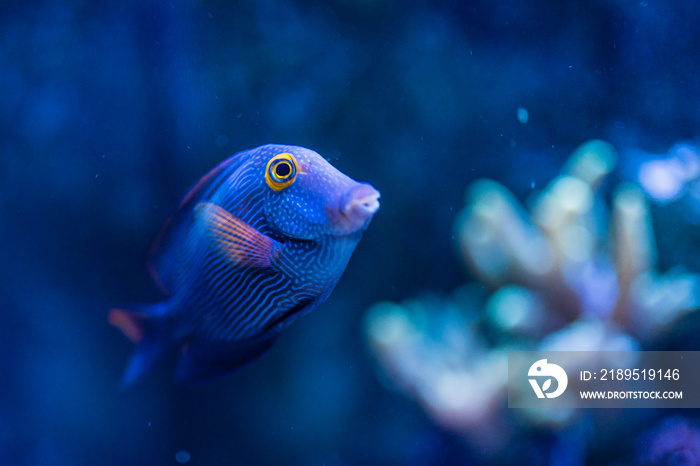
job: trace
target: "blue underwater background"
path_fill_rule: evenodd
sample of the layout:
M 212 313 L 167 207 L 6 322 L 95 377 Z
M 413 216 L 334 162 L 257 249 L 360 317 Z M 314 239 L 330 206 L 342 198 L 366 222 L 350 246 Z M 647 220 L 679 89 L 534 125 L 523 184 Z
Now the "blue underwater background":
M 46 1 L 0 2 L 0 465 L 182 464 L 203 465 L 276 464 L 300 465 L 613 464 L 700 464 L 700 414 L 695 410 L 596 410 L 559 423 L 524 418 L 507 409 L 502 394 L 485 417 L 457 415 L 412 386 L 437 387 L 396 362 L 389 337 L 375 303 L 411 309 L 406 300 L 419 300 L 423 318 L 401 310 L 415 337 L 406 348 L 419 353 L 423 341 L 439 342 L 421 361 L 443 358 L 449 328 L 479 335 L 481 353 L 465 351 L 463 367 L 512 338 L 480 306 L 507 283 L 516 283 L 534 308 L 545 287 L 522 270 L 511 277 L 507 263 L 497 276 L 484 272 L 498 248 L 475 261 L 460 242 L 466 190 L 475 180 L 489 178 L 506 188 L 508 206 L 526 205 L 561 176 L 573 150 L 594 139 L 594 152 L 614 151 L 616 163 L 589 192 L 598 207 L 582 217 L 583 230 L 600 243 L 589 261 L 604 291 L 572 269 L 564 285 L 582 305 L 567 309 L 556 328 L 522 330 L 532 345 L 592 312 L 606 326 L 606 305 L 595 300 L 619 288 L 605 229 L 585 226 L 606 222 L 619 184 L 634 189 L 654 234 L 629 255 L 633 259 L 651 246 L 655 251 L 638 270 L 658 270 L 661 286 L 680 282 L 684 299 L 668 307 L 669 292 L 638 308 L 667 310 L 668 322 L 652 324 L 646 313 L 614 327 L 644 349 L 698 350 L 700 246 L 699 136 L 700 132 L 700 4 L 696 2 L 603 0 L 571 1 L 240 1 Z M 159 227 L 189 186 L 230 154 L 268 143 L 297 144 L 316 150 L 347 175 L 374 185 L 382 193 L 381 206 L 329 300 L 286 330 L 274 347 L 257 361 L 223 379 L 203 386 L 179 386 L 172 381 L 175 353 L 165 357 L 134 387 L 121 392 L 117 381 L 133 347 L 106 319 L 109 307 L 159 298 L 145 268 L 146 252 Z M 443 303 L 464 287 L 477 293 L 467 311 Z M 576 235 L 556 240 L 564 252 L 582 240 Z

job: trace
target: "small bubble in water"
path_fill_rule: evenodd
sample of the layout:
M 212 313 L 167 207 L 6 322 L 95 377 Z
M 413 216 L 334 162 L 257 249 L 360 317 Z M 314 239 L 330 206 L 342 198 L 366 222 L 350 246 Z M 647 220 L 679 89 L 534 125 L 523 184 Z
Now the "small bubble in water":
M 529 113 L 526 109 L 521 107 L 517 109 L 517 117 L 518 121 L 524 124 L 528 122 L 529 118 Z
M 177 462 L 182 464 L 187 463 L 190 459 L 191 457 L 189 452 L 185 450 L 180 450 L 175 454 L 175 458 Z

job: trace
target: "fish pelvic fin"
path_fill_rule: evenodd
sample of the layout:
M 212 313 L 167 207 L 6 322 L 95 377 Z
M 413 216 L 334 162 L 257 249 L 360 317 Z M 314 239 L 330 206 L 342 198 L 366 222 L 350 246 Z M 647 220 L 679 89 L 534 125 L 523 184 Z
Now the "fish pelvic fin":
M 203 226 L 217 250 L 227 258 L 233 264 L 251 267 L 264 268 L 270 268 L 279 254 L 280 243 L 265 235 L 243 221 L 239 219 L 223 208 L 211 202 L 201 202 L 195 206 L 195 217 L 198 223 Z
M 157 304 L 140 310 L 111 309 L 108 314 L 108 322 L 121 330 L 130 341 L 137 345 L 121 377 L 120 386 L 124 389 L 134 384 L 148 370 L 161 354 L 167 341 L 165 326 L 165 320 L 159 311 L 161 306 Z

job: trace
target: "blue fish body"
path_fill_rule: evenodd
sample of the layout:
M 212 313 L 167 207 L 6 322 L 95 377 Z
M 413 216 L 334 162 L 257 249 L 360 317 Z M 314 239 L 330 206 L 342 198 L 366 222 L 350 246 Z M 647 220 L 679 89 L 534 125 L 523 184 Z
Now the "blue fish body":
M 300 316 L 312 310 L 327 298 L 338 281 L 363 233 L 379 207 L 379 193 L 370 185 L 357 182 L 338 171 L 317 153 L 298 146 L 267 145 L 232 156 L 208 173 L 186 194 L 176 212 L 166 221 L 151 249 L 149 265 L 155 279 L 167 297 L 165 301 L 131 310 L 111 309 L 108 320 L 138 345 L 122 377 L 122 383 L 127 386 L 137 380 L 168 346 L 178 346 L 181 351 L 175 377 L 182 381 L 199 381 L 218 377 L 255 358 L 271 347 L 281 331 Z

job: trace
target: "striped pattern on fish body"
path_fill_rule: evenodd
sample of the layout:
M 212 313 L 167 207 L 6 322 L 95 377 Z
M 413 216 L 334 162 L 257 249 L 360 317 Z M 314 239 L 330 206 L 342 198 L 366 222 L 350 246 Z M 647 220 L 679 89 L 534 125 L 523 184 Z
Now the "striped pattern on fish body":
M 235 155 L 206 175 L 184 198 L 177 212 L 166 223 L 154 244 L 151 263 L 154 276 L 169 298 L 140 312 L 111 310 L 109 320 L 139 345 L 122 379 L 127 385 L 139 377 L 165 346 L 180 345 L 182 350 L 177 375 L 182 380 L 200 380 L 217 376 L 254 358 L 270 347 L 283 328 L 324 301 L 334 288 L 362 234 L 378 207 L 379 193 L 369 185 L 356 182 L 337 170 L 315 152 L 300 147 L 269 145 Z

